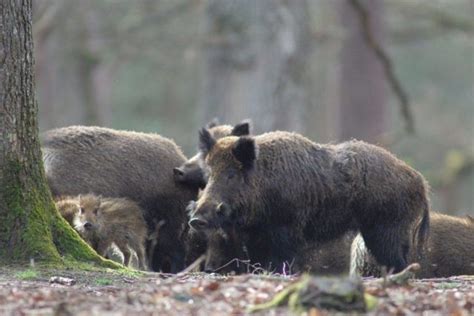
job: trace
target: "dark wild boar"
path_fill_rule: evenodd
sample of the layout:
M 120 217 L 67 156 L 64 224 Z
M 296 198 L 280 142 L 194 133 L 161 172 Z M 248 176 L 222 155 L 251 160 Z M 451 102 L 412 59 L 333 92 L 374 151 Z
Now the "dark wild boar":
M 143 210 L 150 234 L 159 226 L 159 238 L 155 249 L 147 249 L 149 253 L 154 253 L 150 267 L 156 271 L 177 272 L 184 268 L 184 244 L 181 238 L 184 224 L 187 220 L 185 209 L 188 202 L 196 198 L 197 189 L 174 181 L 173 169 L 183 164 L 187 160 L 175 142 L 156 134 L 121 131 L 98 127 L 72 126 L 48 131 L 42 135 L 42 143 L 43 157 L 47 180 L 54 196 L 75 195 L 91 193 L 109 197 L 125 197 L 137 202 Z
M 173 169 L 175 180 L 180 183 L 189 185 L 201 189 L 205 187 L 208 177 L 208 170 L 204 161 L 205 157 L 203 152 L 199 151 L 196 155 L 191 158 L 182 165 Z M 230 135 L 237 136 L 244 136 L 250 134 L 250 122 L 246 120 L 239 123 L 234 126 L 228 125 L 219 125 L 217 121 L 215 120 L 207 124 L 207 129 L 216 140 Z
M 409 251 L 422 246 L 429 227 L 429 203 L 427 195 L 427 185 L 423 177 L 416 171 L 384 149 L 359 141 L 351 141 L 333 145 L 323 145 L 317 144 L 298 134 L 285 132 L 273 132 L 251 137 L 225 137 L 217 140 L 204 128 L 200 135 L 200 148 L 206 155 L 205 163 L 210 167 L 209 181 L 197 203 L 189 224 L 196 230 L 217 230 L 223 228 L 227 232 L 229 227 L 235 228 L 248 252 L 264 255 L 266 260 L 256 262 L 266 265 L 271 261 L 272 265 L 280 269 L 295 258 L 299 250 L 314 242 L 325 242 L 335 239 L 352 230 L 360 230 L 367 245 L 379 263 L 399 271 L 406 267 Z
M 430 219 L 430 232 L 426 244 L 419 255 L 411 252 L 409 262 L 418 262 L 422 268 L 415 274 L 419 278 L 430 278 L 447 277 L 459 275 L 474 275 L 474 221 L 471 217 L 461 218 L 432 212 Z M 351 274 L 363 276 L 381 276 L 382 269 L 367 249 L 362 238 L 359 234 L 353 241 L 351 252 Z

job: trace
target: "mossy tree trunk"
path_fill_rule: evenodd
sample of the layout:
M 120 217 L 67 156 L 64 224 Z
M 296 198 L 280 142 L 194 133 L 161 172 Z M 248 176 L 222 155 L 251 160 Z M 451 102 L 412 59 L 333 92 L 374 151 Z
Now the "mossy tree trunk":
M 29 262 L 31 258 L 37 262 L 57 265 L 63 264 L 71 260 L 90 261 L 116 267 L 113 263 L 101 259 L 60 216 L 55 208 L 45 179 L 38 136 L 37 107 L 34 90 L 32 25 L 31 21 L 32 5 L 31 0 L 9 0 L 0 2 L 0 260 L 3 264 Z

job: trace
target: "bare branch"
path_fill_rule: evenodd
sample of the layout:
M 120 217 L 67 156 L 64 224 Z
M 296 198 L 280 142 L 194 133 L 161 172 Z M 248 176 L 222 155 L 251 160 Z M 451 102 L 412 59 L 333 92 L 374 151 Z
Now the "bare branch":
M 470 15 L 463 16 L 458 14 L 453 14 L 436 6 L 431 2 L 423 2 L 422 4 L 410 1 L 404 1 L 400 0 L 389 4 L 405 16 L 412 19 L 430 21 L 432 25 L 439 30 L 464 32 L 471 35 L 474 30 L 474 21 Z
M 61 2 L 55 2 L 43 9 L 39 17 L 34 23 L 33 33 L 35 40 L 41 40 L 47 37 L 51 32 L 56 24 L 55 21 L 61 7 Z
M 413 116 L 410 107 L 409 97 L 402 87 L 400 82 L 394 72 L 392 63 L 389 57 L 376 40 L 372 32 L 371 27 L 370 15 L 366 9 L 359 0 L 348 0 L 349 4 L 351 5 L 358 15 L 361 23 L 363 35 L 368 46 L 373 50 L 383 67 L 385 75 L 393 91 L 399 100 L 401 108 L 401 112 L 405 122 L 405 128 L 408 133 L 413 134 L 415 133 L 414 122 Z

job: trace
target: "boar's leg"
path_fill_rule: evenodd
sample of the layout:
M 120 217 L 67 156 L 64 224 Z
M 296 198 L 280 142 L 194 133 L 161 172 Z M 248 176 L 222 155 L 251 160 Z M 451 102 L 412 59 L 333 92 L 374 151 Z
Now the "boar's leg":
M 146 257 L 145 255 L 145 251 L 143 246 L 138 246 L 138 248 L 136 248 L 136 251 L 139 263 L 139 268 L 146 271 L 149 270 L 147 263 Z
M 377 224 L 369 229 L 362 229 L 361 232 L 365 243 L 370 252 L 375 258 L 379 264 L 385 266 L 389 269 L 393 268 L 395 273 L 402 271 L 407 265 L 407 258 L 410 244 L 408 234 L 403 234 L 400 230 L 400 228 L 381 224 Z
M 137 237 L 133 238 L 130 238 L 128 242 L 128 246 L 136 252 L 138 259 L 138 261 L 139 269 L 144 270 L 148 270 L 148 266 L 146 257 L 145 253 L 144 242 L 139 242 Z
M 132 255 L 130 250 L 126 243 L 119 243 L 117 245 L 122 252 L 124 256 L 124 266 L 125 264 L 128 268 L 130 266 L 131 260 Z
M 108 248 L 110 247 L 112 243 L 107 240 L 100 240 L 97 244 L 96 252 L 101 256 L 105 258 L 106 257 Z

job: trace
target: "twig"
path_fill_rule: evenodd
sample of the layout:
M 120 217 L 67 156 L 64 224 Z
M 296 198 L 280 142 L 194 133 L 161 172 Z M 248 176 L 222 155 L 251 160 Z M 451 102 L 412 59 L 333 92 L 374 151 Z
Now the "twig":
M 378 279 L 375 280 L 374 283 L 383 285 L 385 287 L 393 285 L 406 285 L 411 278 L 412 280 L 415 276 L 415 272 L 419 270 L 421 266 L 417 263 L 412 263 L 414 264 L 411 264 L 403 270 L 401 272 Z
M 204 261 L 206 256 L 203 254 L 191 264 L 186 268 L 182 271 L 178 273 L 180 275 L 188 273 L 192 271 L 197 267 Z
M 410 109 L 410 104 L 408 95 L 402 87 L 400 82 L 394 72 L 391 60 L 376 40 L 371 29 L 371 25 L 370 16 L 367 9 L 362 4 L 359 0 L 348 0 L 348 1 L 358 15 L 361 23 L 363 35 L 368 46 L 372 49 L 382 65 L 386 76 L 393 91 L 399 100 L 401 108 L 402 115 L 405 120 L 405 129 L 410 135 L 415 133 L 414 121 L 412 113 Z

